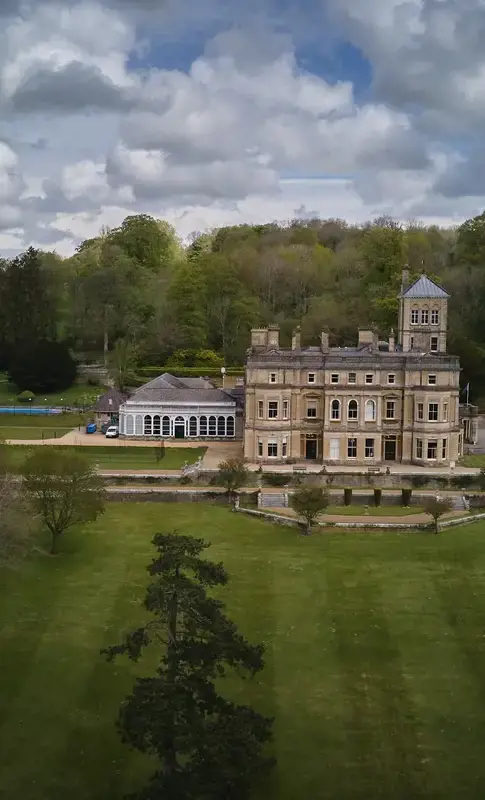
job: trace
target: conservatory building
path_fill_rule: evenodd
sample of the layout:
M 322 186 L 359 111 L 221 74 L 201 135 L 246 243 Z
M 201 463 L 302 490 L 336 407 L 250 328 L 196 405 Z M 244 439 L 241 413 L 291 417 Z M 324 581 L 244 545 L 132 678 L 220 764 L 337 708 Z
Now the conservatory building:
M 121 438 L 154 439 L 233 439 L 242 437 L 242 411 L 237 408 L 237 400 L 228 392 L 215 388 L 209 380 L 202 378 L 179 378 L 166 372 L 138 389 L 119 408 L 119 429 Z

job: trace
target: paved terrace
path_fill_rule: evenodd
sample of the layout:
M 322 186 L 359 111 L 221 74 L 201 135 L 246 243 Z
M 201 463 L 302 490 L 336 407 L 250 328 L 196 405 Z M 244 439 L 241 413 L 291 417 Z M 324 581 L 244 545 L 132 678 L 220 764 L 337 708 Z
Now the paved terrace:
M 108 439 L 100 434 L 90 434 L 74 429 L 62 437 L 51 439 L 11 439 L 6 442 L 12 445 L 96 446 L 111 447 L 156 447 L 159 442 L 127 439 Z M 184 439 L 176 441 L 165 442 L 165 447 L 185 449 L 207 447 L 202 463 L 202 470 L 216 470 L 220 461 L 242 456 L 242 442 L 203 442 Z M 460 475 L 474 475 L 480 472 L 479 468 L 465 467 L 458 465 L 453 468 L 396 464 L 390 466 L 391 474 L 422 474 L 439 476 Z M 263 472 L 289 473 L 299 469 L 303 469 L 309 474 L 322 472 L 322 463 L 303 461 L 294 465 L 277 464 L 263 465 Z M 367 467 L 353 466 L 339 466 L 325 465 L 328 474 L 360 473 L 368 474 Z M 161 470 L 143 471 L 139 474 L 163 474 Z M 249 471 L 258 471 L 259 465 L 248 465 Z M 177 474 L 180 470 L 167 471 L 167 474 Z M 381 474 L 385 474 L 385 467 L 381 467 Z M 124 472 L 119 470 L 120 476 Z

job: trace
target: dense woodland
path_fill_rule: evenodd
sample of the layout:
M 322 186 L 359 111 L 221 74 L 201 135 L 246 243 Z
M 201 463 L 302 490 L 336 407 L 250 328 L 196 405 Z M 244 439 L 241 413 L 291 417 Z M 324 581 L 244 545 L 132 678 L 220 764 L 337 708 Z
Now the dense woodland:
M 70 258 L 61 258 L 55 253 L 31 249 L 11 260 L 0 260 L 0 369 L 5 369 L 37 342 L 64 342 L 80 359 L 108 358 L 121 344 L 135 352 L 139 364 L 156 366 L 174 362 L 197 367 L 197 353 L 204 349 L 206 358 L 228 365 L 243 364 L 251 326 L 279 323 L 282 343 L 289 343 L 292 329 L 299 323 L 306 342 L 315 343 L 322 328 L 329 330 L 333 345 L 355 344 L 358 326 L 375 326 L 383 339 L 396 324 L 397 302 L 402 266 L 407 263 L 414 277 L 424 270 L 450 290 L 449 350 L 462 357 L 462 386 L 470 381 L 472 401 L 485 395 L 485 213 L 452 230 L 413 223 L 403 226 L 385 217 L 362 226 L 353 226 L 339 219 L 294 221 L 284 224 L 230 226 L 192 237 L 191 243 L 184 248 L 169 224 L 144 215 L 127 217 L 118 229 L 103 230 L 97 238 L 84 241 Z

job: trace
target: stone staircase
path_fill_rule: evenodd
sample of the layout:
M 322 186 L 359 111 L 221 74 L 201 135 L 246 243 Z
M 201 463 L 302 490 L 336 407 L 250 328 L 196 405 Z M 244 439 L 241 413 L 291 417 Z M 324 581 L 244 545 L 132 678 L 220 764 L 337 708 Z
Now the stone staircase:
M 452 495 L 453 510 L 462 511 L 468 511 L 470 507 L 469 501 L 464 497 L 460 495 Z
M 288 498 L 287 493 L 283 492 L 276 492 L 266 493 L 262 492 L 259 496 L 259 502 L 258 504 L 260 508 L 278 508 L 288 507 Z

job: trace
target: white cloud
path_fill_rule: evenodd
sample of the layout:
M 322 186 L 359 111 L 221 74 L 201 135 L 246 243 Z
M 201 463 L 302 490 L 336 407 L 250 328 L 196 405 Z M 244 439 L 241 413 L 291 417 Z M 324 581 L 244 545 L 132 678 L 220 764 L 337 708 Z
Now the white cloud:
M 330 79 L 301 69 L 291 31 L 281 32 L 288 18 L 298 22 L 298 37 L 305 24 L 305 9 L 298 5 L 299 17 L 277 17 L 278 0 L 242 5 L 220 0 L 202 0 L 191 16 L 189 0 L 63 0 L 0 0 L 0 62 L 0 252 L 38 242 L 69 252 L 78 239 L 95 234 L 102 225 L 118 225 L 126 214 L 143 211 L 168 218 L 186 236 L 190 231 L 232 222 L 282 220 L 316 209 L 321 216 L 342 216 L 357 222 L 384 212 L 402 219 L 420 215 L 429 220 L 454 220 L 482 210 L 485 167 L 480 145 L 485 119 L 485 53 L 482 46 L 485 29 L 484 0 L 371 0 L 363 5 L 350 0 L 326 0 L 325 7 L 334 26 L 323 30 L 326 40 L 339 35 L 359 47 L 372 62 L 374 85 L 361 102 L 351 81 Z M 211 34 L 188 72 L 163 68 L 164 43 L 218 23 L 220 32 Z M 146 70 L 133 70 L 129 57 L 144 53 L 149 60 Z M 288 176 L 308 176 L 291 181 Z

